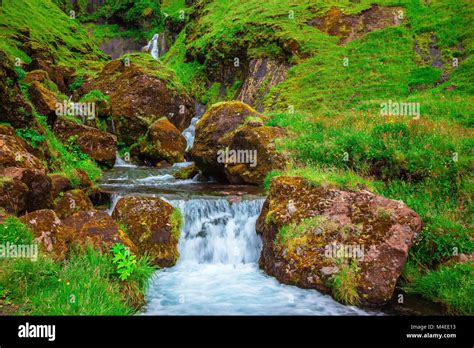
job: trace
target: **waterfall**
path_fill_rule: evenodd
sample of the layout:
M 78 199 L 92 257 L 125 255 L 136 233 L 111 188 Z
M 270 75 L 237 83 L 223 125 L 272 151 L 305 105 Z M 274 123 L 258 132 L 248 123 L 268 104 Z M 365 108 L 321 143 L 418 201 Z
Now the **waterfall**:
M 120 157 L 118 153 L 116 155 L 116 160 L 114 166 L 115 167 L 123 167 L 136 168 L 136 166 L 130 163 L 125 161 Z
M 186 151 L 189 151 L 192 147 L 194 142 L 195 132 L 195 127 L 197 123 L 203 115 L 205 111 L 205 106 L 196 102 L 195 103 L 195 108 L 196 112 L 195 115 L 191 120 L 189 127 L 184 130 L 183 130 L 182 134 L 185 138 L 187 143 Z
M 145 51 L 150 53 L 152 57 L 156 60 L 161 56 L 163 56 L 166 51 L 167 50 L 166 45 L 165 33 L 156 33 L 148 43 L 147 45 L 142 48 L 142 51 Z
M 157 271 L 150 282 L 147 294 L 147 306 L 144 314 L 151 315 L 367 315 L 365 311 L 337 303 L 330 296 L 322 294 L 315 290 L 302 289 L 292 286 L 281 284 L 274 278 L 266 275 L 258 267 L 257 263 L 261 248 L 261 240 L 255 231 L 255 224 L 263 204 L 264 199 L 253 199 L 232 203 L 224 198 L 201 198 L 186 200 L 169 199 L 168 202 L 181 210 L 184 220 L 178 247 L 180 256 L 175 266 Z
M 184 222 L 179 246 L 181 258 L 179 262 L 233 264 L 257 262 L 260 253 L 261 245 L 260 237 L 255 233 L 255 223 L 263 204 L 264 199 L 247 200 L 236 203 L 231 203 L 225 199 L 194 199 L 188 200 L 169 201 L 172 205 L 180 209 L 184 217 Z

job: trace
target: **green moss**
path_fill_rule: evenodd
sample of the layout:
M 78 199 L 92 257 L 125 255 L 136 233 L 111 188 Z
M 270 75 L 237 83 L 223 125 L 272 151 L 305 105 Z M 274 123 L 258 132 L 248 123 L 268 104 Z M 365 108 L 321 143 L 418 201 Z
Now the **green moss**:
M 169 222 L 171 226 L 171 233 L 176 240 L 179 240 L 183 219 L 182 215 L 179 209 L 178 208 L 174 208 L 170 216 L 169 221 Z
M 359 268 L 357 260 L 353 259 L 350 263 L 343 263 L 338 266 L 339 270 L 336 274 L 332 276 L 330 285 L 332 290 L 332 294 L 334 298 L 338 301 L 348 305 L 356 305 L 360 302 L 360 298 L 356 287 L 358 282 L 359 276 Z

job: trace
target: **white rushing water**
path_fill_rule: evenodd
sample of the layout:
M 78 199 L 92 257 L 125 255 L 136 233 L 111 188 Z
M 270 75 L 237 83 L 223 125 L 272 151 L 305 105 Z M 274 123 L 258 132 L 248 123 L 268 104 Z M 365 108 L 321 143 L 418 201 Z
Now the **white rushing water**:
M 152 38 L 147 44 L 147 45 L 142 48 L 143 51 L 146 51 L 150 53 L 152 57 L 156 60 L 165 53 L 166 49 L 166 43 L 165 34 L 163 33 L 156 33 Z
M 255 224 L 263 203 L 263 199 L 245 200 L 231 204 L 227 199 L 212 199 L 170 200 L 171 204 L 181 209 L 184 217 L 184 222 L 179 243 L 180 258 L 174 267 L 157 271 L 150 284 L 147 295 L 148 302 L 145 314 L 150 315 L 363 315 L 368 313 L 357 308 L 341 305 L 328 296 L 313 290 L 309 290 L 281 284 L 276 279 L 265 274 L 257 265 L 261 247 L 261 240 L 255 231 Z

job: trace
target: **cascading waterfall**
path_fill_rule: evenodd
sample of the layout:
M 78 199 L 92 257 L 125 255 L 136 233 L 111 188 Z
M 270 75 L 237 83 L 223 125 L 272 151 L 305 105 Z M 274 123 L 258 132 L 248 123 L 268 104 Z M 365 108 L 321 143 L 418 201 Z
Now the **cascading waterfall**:
M 151 315 L 336 315 L 363 315 L 367 313 L 357 308 L 340 305 L 328 296 L 313 290 L 307 290 L 281 284 L 275 279 L 264 274 L 258 267 L 257 263 L 261 248 L 261 239 L 255 232 L 255 224 L 263 204 L 263 199 L 254 199 L 231 203 L 226 198 L 210 199 L 168 200 L 173 206 L 179 207 L 184 217 L 184 222 L 179 243 L 180 258 L 174 267 L 158 271 L 151 281 L 147 295 L 148 304 L 144 314 Z
M 148 43 L 147 45 L 142 48 L 142 51 L 145 51 L 150 53 L 152 57 L 156 60 L 166 52 L 166 42 L 165 33 L 156 33 Z
M 185 138 L 187 143 L 186 151 L 190 151 L 192 147 L 194 142 L 195 134 L 195 127 L 197 123 L 203 115 L 205 111 L 205 106 L 196 102 L 195 103 L 195 111 L 196 109 L 195 117 L 192 118 L 189 127 L 184 130 L 183 130 L 182 134 Z

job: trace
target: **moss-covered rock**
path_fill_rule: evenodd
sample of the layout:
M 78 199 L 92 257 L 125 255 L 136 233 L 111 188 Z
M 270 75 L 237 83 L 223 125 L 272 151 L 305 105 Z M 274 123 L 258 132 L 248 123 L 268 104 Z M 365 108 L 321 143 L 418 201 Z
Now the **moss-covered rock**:
M 51 179 L 52 187 L 52 196 L 54 200 L 60 193 L 65 192 L 71 189 L 72 189 L 72 184 L 70 180 L 66 177 L 60 174 L 53 174 L 49 175 L 50 179 Z
M 117 137 L 111 134 L 97 129 L 96 128 L 76 123 L 63 117 L 60 117 L 55 124 L 53 130 L 54 132 L 61 141 L 65 143 L 70 142 L 77 144 L 82 151 L 100 164 L 111 168 L 115 163 L 117 147 Z
M 181 168 L 172 175 L 177 179 L 184 180 L 191 179 L 199 173 L 199 170 L 195 164 L 196 163 L 191 163 L 191 164 L 183 168 Z
M 111 111 L 117 131 L 121 139 L 129 145 L 135 143 L 143 135 L 154 122 L 162 117 L 166 117 L 181 131 L 189 125 L 191 119 L 194 115 L 194 104 L 188 96 L 170 88 L 171 80 L 166 76 L 153 75 L 153 70 L 149 70 L 141 66 L 131 56 L 129 66 L 126 66 L 122 60 L 115 60 L 106 65 L 97 78 L 85 82 L 80 89 L 85 93 L 95 90 L 99 90 L 110 97 Z
M 51 208 L 52 204 L 51 186 L 51 179 L 42 171 L 31 169 L 15 167 L 10 167 L 6 168 L 0 168 L 0 176 L 7 180 L 17 181 L 25 184 L 28 189 L 24 197 L 25 206 L 24 211 L 27 212 L 31 212 L 37 210 Z M 20 210 L 19 212 L 24 212 Z
M 167 118 L 163 117 L 152 124 L 149 128 L 145 137 L 131 149 L 132 156 L 137 157 L 141 161 L 154 166 L 160 162 L 165 161 L 171 164 L 184 161 L 184 155 L 186 148 L 186 140 L 179 131 Z
M 32 123 L 33 119 L 31 106 L 27 103 L 22 94 L 18 82 L 18 78 L 12 63 L 5 52 L 0 51 L 0 122 L 7 122 L 16 127 L 27 127 Z
M 14 180 L 10 178 L 4 177 L 2 176 L 0 179 L 0 207 L 8 213 L 17 215 L 18 214 L 25 211 L 26 207 L 26 201 L 27 195 L 29 190 L 26 184 L 18 180 Z
M 283 165 L 283 157 L 275 151 L 275 139 L 282 136 L 286 133 L 282 128 L 265 126 L 263 122 L 269 118 L 257 112 L 249 106 L 238 101 L 220 103 L 213 105 L 199 121 L 196 126 L 196 134 L 193 147 L 190 153 L 199 168 L 205 175 L 209 175 L 220 180 L 225 180 L 235 183 L 261 184 L 268 171 L 279 168 Z
M 181 216 L 178 210 L 159 198 L 139 197 L 124 197 L 119 200 L 112 214 L 113 218 L 118 222 L 123 224 L 128 232 L 129 237 L 137 246 L 140 253 L 142 254 L 149 253 L 152 263 L 164 267 L 169 267 L 175 264 L 179 256 L 178 245 L 181 223 Z
M 40 244 L 43 250 L 58 259 L 64 259 L 67 255 L 69 248 L 69 241 L 71 240 L 72 230 L 63 224 L 59 218 L 53 210 L 46 209 L 44 210 L 39 210 L 22 216 L 20 219 L 33 233 L 35 238 L 34 241 Z
M 28 90 L 30 98 L 36 109 L 40 114 L 46 116 L 48 119 L 48 124 L 52 126 L 55 122 L 57 118 L 56 110 L 59 102 L 56 97 L 54 93 L 46 88 L 41 83 L 37 81 L 33 81 L 29 87 Z
M 136 248 L 134 244 L 130 239 L 125 232 L 106 212 L 95 210 L 90 210 L 86 211 L 80 211 L 68 217 L 62 221 L 64 225 L 73 231 L 71 243 L 78 244 L 88 243 L 105 252 L 110 251 L 110 248 L 117 243 L 121 243 L 134 253 L 136 252 Z
M 379 305 L 386 303 L 392 297 L 396 282 L 407 258 L 409 249 L 421 228 L 421 218 L 402 202 L 391 200 L 374 194 L 368 191 L 343 191 L 336 188 L 312 185 L 300 177 L 281 176 L 272 178 L 269 194 L 257 222 L 257 232 L 263 236 L 263 247 L 259 264 L 264 271 L 285 283 L 307 288 L 314 288 L 333 295 L 337 300 L 354 304 L 361 303 Z
M 29 151 L 29 147 L 27 143 L 20 138 L 16 136 L 6 135 L 0 134 L 0 168 L 11 167 L 21 167 L 30 169 L 39 170 L 44 172 L 45 168 L 44 164 L 35 156 Z
M 56 200 L 54 205 L 54 209 L 61 220 L 77 212 L 84 210 L 84 211 L 93 209 L 93 205 L 91 201 L 87 195 L 83 191 L 79 189 L 75 189 L 67 192 L 61 197 Z

